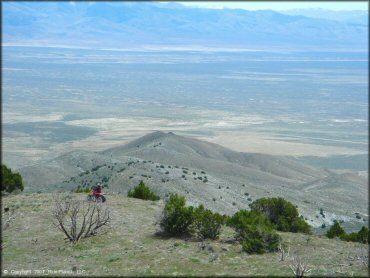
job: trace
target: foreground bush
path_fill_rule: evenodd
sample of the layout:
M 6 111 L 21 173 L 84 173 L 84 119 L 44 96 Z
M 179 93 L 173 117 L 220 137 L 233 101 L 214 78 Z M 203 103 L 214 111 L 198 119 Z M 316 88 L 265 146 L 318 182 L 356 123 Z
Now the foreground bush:
M 285 232 L 294 232 L 311 233 L 311 227 L 303 219 L 299 217 L 298 211 L 294 205 L 288 201 L 280 197 L 278 198 L 262 198 L 257 200 L 253 202 L 249 205 L 251 210 L 262 213 L 266 217 L 275 225 L 277 230 Z
M 228 226 L 234 227 L 237 233 L 236 237 L 241 244 L 244 251 L 251 253 L 262 254 L 266 252 L 273 252 L 278 250 L 280 238 L 274 229 L 274 227 L 270 221 L 259 212 L 255 211 L 251 211 L 241 210 L 233 215 L 228 222 Z
M 100 203 L 94 202 L 82 202 L 77 200 L 67 199 L 61 199 L 54 196 L 54 207 L 52 213 L 54 226 L 58 228 L 62 232 L 63 232 L 67 239 L 73 243 L 75 243 L 81 239 L 96 235 L 102 228 L 108 226 L 111 219 L 110 218 L 109 210 Z
M 132 189 L 128 191 L 128 197 L 136 198 L 146 200 L 153 200 L 151 201 L 159 200 L 159 195 L 158 197 L 155 193 L 151 191 L 149 187 L 145 185 L 146 184 L 142 181 L 141 180 L 138 186 L 136 186 L 132 191 Z
M 185 198 L 176 194 L 171 194 L 169 199 L 166 203 L 160 223 L 160 226 L 163 231 L 169 235 L 175 236 L 186 235 L 191 233 L 191 226 L 193 222 L 193 208 L 184 206 L 186 203 Z
M 211 210 L 205 209 L 203 205 L 201 205 L 194 210 L 193 217 L 193 229 L 199 239 L 217 239 L 221 231 L 222 224 L 224 223 L 224 217 L 217 213 L 213 213 Z
M 22 191 L 24 190 L 23 181 L 21 175 L 18 173 L 13 173 L 12 170 L 5 165 L 1 164 L 1 191 L 5 191 L 6 192 L 11 193 L 18 190 Z

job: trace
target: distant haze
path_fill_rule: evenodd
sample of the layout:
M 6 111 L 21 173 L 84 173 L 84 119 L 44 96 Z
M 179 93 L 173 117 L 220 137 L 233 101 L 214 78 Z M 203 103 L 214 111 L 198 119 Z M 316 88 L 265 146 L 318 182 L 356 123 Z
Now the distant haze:
M 178 2 L 183 5 L 196 7 L 203 8 L 226 9 L 234 9 L 257 10 L 265 10 L 286 11 L 294 9 L 305 10 L 339 11 L 368 11 L 368 1 L 297 1 L 246 1 L 219 1 L 215 2 L 209 1 L 202 2 L 194 1 L 189 2 Z
M 312 49 L 343 49 L 347 48 L 367 50 L 367 20 L 363 20 L 363 14 L 355 14 L 347 20 L 338 20 L 344 16 L 332 16 L 328 18 L 323 15 L 310 17 L 312 13 L 298 14 L 284 14 L 270 10 L 249 11 L 240 9 L 226 9 L 222 10 L 193 8 L 174 3 L 101 2 L 92 4 L 88 2 L 75 3 L 65 2 L 3 2 L 3 43 L 7 45 L 49 45 L 89 47 L 99 47 L 144 49 L 153 48 L 160 49 L 192 47 L 196 49 L 200 47 L 250 49 Z

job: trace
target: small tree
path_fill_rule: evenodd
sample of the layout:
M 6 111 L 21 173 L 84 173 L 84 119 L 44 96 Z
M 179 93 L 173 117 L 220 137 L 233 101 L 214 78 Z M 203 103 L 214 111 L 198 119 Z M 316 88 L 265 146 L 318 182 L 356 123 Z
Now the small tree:
M 203 240 L 208 238 L 211 239 L 217 239 L 220 233 L 221 229 L 224 219 L 221 215 L 217 213 L 213 213 L 211 210 L 205 209 L 203 205 L 201 205 L 194 210 L 193 223 L 193 228 L 198 238 Z
M 358 233 L 358 241 L 362 243 L 369 243 L 369 229 L 364 226 L 363 226 Z
M 253 253 L 262 254 L 266 252 L 270 252 L 277 251 L 279 246 L 280 237 L 274 229 L 274 227 L 270 221 L 260 213 L 256 211 L 251 211 L 241 210 L 233 215 L 228 222 L 228 226 L 234 227 L 237 233 L 236 238 L 241 243 L 243 250 L 249 253 Z
M 105 226 L 108 226 L 110 220 L 109 210 L 100 203 L 94 202 L 83 202 L 75 200 L 61 200 L 54 196 L 54 207 L 52 214 L 54 220 L 53 223 L 60 231 L 62 231 L 68 240 L 75 243 L 81 239 L 96 235 L 99 230 Z
M 186 202 L 185 197 L 180 196 L 175 193 L 170 195 L 170 197 L 166 203 L 162 216 L 162 218 L 160 222 L 160 226 L 164 232 L 170 235 L 176 236 L 190 234 L 191 232 L 191 226 L 193 222 L 193 208 L 185 206 Z
M 369 241 L 370 236 L 368 228 L 367 229 L 364 225 L 360 230 L 359 232 L 353 232 L 349 234 L 344 233 L 339 236 L 342 240 L 347 241 L 364 243 L 368 243 Z
M 12 170 L 5 165 L 1 164 L 1 192 L 5 191 L 6 192 L 11 193 L 17 190 L 23 191 L 24 190 L 23 181 L 21 175 L 18 173 L 13 173 Z
M 331 226 L 327 232 L 326 235 L 328 238 L 340 237 L 346 234 L 344 230 L 337 221 L 336 223 L 335 221 L 334 225 Z
M 271 221 L 275 225 L 277 230 L 287 232 L 296 232 L 311 233 L 311 227 L 301 218 L 299 216 L 297 208 L 290 202 L 280 197 L 278 198 L 261 198 L 249 204 L 251 210 L 256 211 L 261 213 Z
M 134 188 L 133 190 L 129 190 L 127 196 L 129 197 L 141 199 L 146 200 L 153 200 L 151 201 L 159 200 L 159 196 L 158 196 L 153 192 L 152 192 L 148 186 L 147 187 L 143 181 L 140 181 L 139 185 Z

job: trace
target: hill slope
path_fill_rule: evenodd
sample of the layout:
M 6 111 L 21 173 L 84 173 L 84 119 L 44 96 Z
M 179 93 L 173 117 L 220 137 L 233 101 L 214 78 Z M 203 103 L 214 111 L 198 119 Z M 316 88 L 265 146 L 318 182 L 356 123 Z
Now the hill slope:
M 294 255 L 298 254 L 310 265 L 312 276 L 334 276 L 339 271 L 345 276 L 367 276 L 368 267 L 359 260 L 349 261 L 348 256 L 367 254 L 369 248 L 365 244 L 351 243 L 328 239 L 324 237 L 287 233 L 281 233 L 283 240 L 290 248 L 290 257 L 281 262 L 277 253 L 258 255 L 247 255 L 241 251 L 241 245 L 232 243 L 233 232 L 228 228 L 223 229 L 219 240 L 210 242 L 213 252 L 199 249 L 197 240 L 186 240 L 173 238 L 165 239 L 154 235 L 156 231 L 155 223 L 163 208 L 163 202 L 144 201 L 116 195 L 109 196 L 106 204 L 111 212 L 111 229 L 103 234 L 83 240 L 76 245 L 72 245 L 63 240 L 64 235 L 51 224 L 52 198 L 51 194 L 23 194 L 15 196 L 3 197 L 3 205 L 13 211 L 15 218 L 7 229 L 2 230 L 3 247 L 2 252 L 2 270 L 59 270 L 70 271 L 74 268 L 78 271 L 84 271 L 83 275 L 94 276 L 108 276 L 112 275 L 127 276 L 142 276 L 146 275 L 167 276 L 181 275 L 212 276 L 220 275 L 229 276 L 293 276 L 289 266 Z M 84 199 L 84 194 L 71 194 L 73 198 Z
M 42 162 L 35 165 L 24 167 L 20 171 L 25 180 L 27 186 L 26 190 L 36 190 L 32 186 L 36 186 L 39 188 L 51 184 L 63 181 L 71 177 L 78 176 L 78 175 L 99 165 L 109 162 L 113 163 L 118 162 L 103 155 L 85 151 L 74 151 L 62 155 L 52 160 L 46 162 Z
M 323 171 L 312 167 L 292 160 L 284 157 L 262 154 L 242 153 L 233 151 L 219 145 L 212 143 L 194 139 L 189 137 L 179 136 L 172 133 L 166 133 L 158 131 L 144 136 L 125 145 L 107 150 L 102 153 L 118 159 L 122 156 L 132 156 L 147 159 L 151 159 L 158 162 L 169 163 L 177 163 L 182 165 L 191 167 L 193 166 L 211 168 L 212 162 L 220 161 L 226 163 L 231 163 L 240 165 L 255 170 L 261 171 L 265 174 L 270 174 L 278 177 L 297 180 L 309 180 L 315 177 L 323 177 L 328 174 Z
M 339 175 L 307 165 L 285 157 L 258 154 L 238 153 L 218 145 L 195 139 L 176 135 L 172 133 L 154 132 L 125 145 L 106 150 L 100 153 L 80 152 L 71 152 L 46 163 L 20 169 L 26 185 L 26 192 L 49 191 L 65 191 L 83 187 L 90 187 L 101 181 L 106 192 L 125 194 L 143 179 L 162 199 L 172 192 L 176 192 L 187 197 L 189 204 L 194 205 L 201 203 L 214 210 L 222 213 L 231 214 L 240 209 L 247 208 L 249 203 L 258 198 L 269 196 L 282 196 L 299 205 L 302 213 L 309 223 L 315 227 L 320 227 L 323 223 L 331 224 L 334 219 L 343 220 L 354 228 L 366 223 L 363 219 L 367 220 L 366 180 L 358 176 L 345 174 Z M 326 212 L 325 218 L 319 214 L 321 208 Z M 356 217 L 356 213 L 360 213 L 360 218 Z M 358 203 L 353 205 L 353 199 Z

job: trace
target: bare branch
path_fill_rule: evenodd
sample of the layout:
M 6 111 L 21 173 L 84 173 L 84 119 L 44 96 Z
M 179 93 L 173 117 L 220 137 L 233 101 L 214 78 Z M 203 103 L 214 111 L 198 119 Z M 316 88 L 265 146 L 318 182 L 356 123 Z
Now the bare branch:
M 54 200 L 54 208 L 52 215 L 54 219 L 53 224 L 66 235 L 67 239 L 74 243 L 83 238 L 89 237 L 97 234 L 98 230 L 105 226 L 109 226 L 110 218 L 109 211 L 105 206 L 103 209 L 102 204 L 94 202 L 84 202 L 70 199 L 62 200 L 55 197 Z
M 309 269 L 307 262 L 302 260 L 300 256 L 296 255 L 295 255 L 292 260 L 292 264 L 289 266 L 291 269 L 294 275 L 294 277 L 298 278 L 302 278 L 303 277 L 308 276 L 311 271 L 311 269 Z
M 9 228 L 10 225 L 12 221 L 14 221 L 16 217 L 15 211 L 13 210 L 8 210 L 2 214 L 2 221 L 3 225 L 2 229 L 4 230 L 8 228 Z

